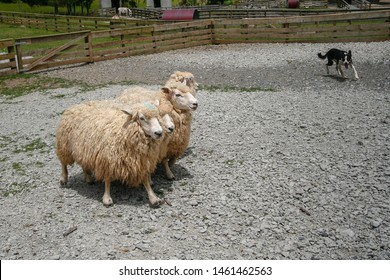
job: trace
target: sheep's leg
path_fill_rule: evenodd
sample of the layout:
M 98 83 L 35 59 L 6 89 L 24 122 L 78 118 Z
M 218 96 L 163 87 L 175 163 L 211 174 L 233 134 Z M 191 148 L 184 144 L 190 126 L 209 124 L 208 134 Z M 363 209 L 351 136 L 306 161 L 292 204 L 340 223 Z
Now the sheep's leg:
M 175 178 L 175 177 L 170 168 L 169 165 L 168 159 L 164 159 L 162 162 L 165 172 L 167 179 L 172 180 L 176 179 Z
M 67 166 L 66 164 L 62 164 L 62 172 L 61 176 L 60 183 L 62 186 L 66 185 L 68 181 L 68 173 Z
M 151 206 L 155 207 L 160 205 L 164 203 L 164 200 L 161 199 L 157 197 L 157 196 L 154 192 L 149 183 L 149 178 L 145 179 L 147 180 L 144 180 L 143 184 L 145 188 L 148 195 L 149 201 L 151 205 Z
M 151 174 L 150 174 L 148 179 L 149 181 L 150 186 L 153 186 L 154 184 L 153 180 L 152 182 Z
M 111 180 L 108 178 L 106 178 L 105 181 L 105 191 L 103 197 L 103 203 L 105 206 L 109 206 L 113 204 L 113 201 L 110 194 Z
M 94 183 L 94 179 L 92 175 L 92 172 L 90 170 L 83 168 L 83 171 L 85 180 L 88 184 L 92 184 Z
M 169 166 L 173 166 L 176 162 L 177 161 L 177 157 L 174 157 L 170 159 L 169 162 Z

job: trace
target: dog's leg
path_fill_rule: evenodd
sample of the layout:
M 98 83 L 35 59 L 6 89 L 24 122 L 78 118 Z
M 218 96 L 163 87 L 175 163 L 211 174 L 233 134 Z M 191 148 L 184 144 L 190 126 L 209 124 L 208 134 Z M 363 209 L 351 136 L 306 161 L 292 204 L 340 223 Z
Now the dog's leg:
M 341 61 L 339 61 L 336 66 L 338 73 L 338 74 L 344 78 L 344 74 L 342 70 L 342 66 L 341 68 L 342 64 L 339 62 Z
M 352 70 L 353 68 L 354 74 L 356 79 L 360 79 L 359 78 L 358 74 L 353 64 L 351 64 Z
M 333 61 L 328 58 L 328 61 L 326 65 L 327 74 L 329 75 L 330 71 L 329 70 L 329 66 L 332 66 L 333 65 Z

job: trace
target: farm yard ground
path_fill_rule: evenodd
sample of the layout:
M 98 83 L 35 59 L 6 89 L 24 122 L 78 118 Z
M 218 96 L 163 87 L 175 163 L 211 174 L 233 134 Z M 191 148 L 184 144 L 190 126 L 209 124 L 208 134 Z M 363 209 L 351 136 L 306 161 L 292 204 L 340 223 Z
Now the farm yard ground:
M 132 57 L 39 73 L 44 76 L 65 78 L 76 86 L 37 92 L 13 99 L 0 98 L 0 208 L 0 259 L 386 259 L 390 259 L 390 80 L 390 42 L 372 43 L 302 44 L 247 44 L 208 46 L 149 55 Z M 54 135 L 61 113 L 69 106 L 87 100 L 112 98 L 127 86 L 124 82 L 158 89 L 175 69 L 193 72 L 201 86 L 197 94 L 199 109 L 195 112 L 189 149 L 173 168 L 176 181 L 166 181 L 159 167 L 154 177 L 155 191 L 172 203 L 155 209 L 149 207 L 146 193 L 143 188 L 133 189 L 116 183 L 112 189 L 113 207 L 105 208 L 101 201 L 104 189 L 102 182 L 91 186 L 85 183 L 79 167 L 70 168 L 70 181 L 67 187 L 59 187 L 60 166 L 54 151 Z M 337 77 L 333 66 L 330 75 L 326 75 L 324 62 L 317 58 L 317 52 L 324 52 L 332 47 L 351 49 L 360 80 L 355 80 L 350 69 L 345 71 L 347 79 Z M 89 90 L 80 89 L 77 85 L 81 82 L 93 85 Z

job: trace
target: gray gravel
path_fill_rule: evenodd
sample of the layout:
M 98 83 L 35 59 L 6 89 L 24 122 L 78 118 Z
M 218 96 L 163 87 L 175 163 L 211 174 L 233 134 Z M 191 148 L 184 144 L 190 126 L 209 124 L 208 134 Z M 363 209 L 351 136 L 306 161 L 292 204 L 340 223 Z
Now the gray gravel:
M 84 81 L 100 87 L 86 91 L 76 87 L 32 93 L 12 100 L 0 98 L 0 259 L 390 259 L 390 94 L 390 42 L 375 43 L 313 44 L 247 44 L 208 46 L 151 55 L 133 57 L 40 73 L 44 75 Z M 149 207 L 146 192 L 141 188 L 128 188 L 118 183 L 114 184 L 112 192 L 114 206 L 107 208 L 102 205 L 103 184 L 88 185 L 83 180 L 81 169 L 77 166 L 70 168 L 70 184 L 62 189 L 59 184 L 60 166 L 54 151 L 54 135 L 60 115 L 68 106 L 87 100 L 112 98 L 126 87 L 122 82 L 129 81 L 152 88 L 158 88 L 174 70 L 192 71 L 202 87 L 197 94 L 200 106 L 194 117 L 190 148 L 174 167 L 175 181 L 165 181 L 161 168 L 157 169 L 154 179 L 156 192 L 172 203 L 153 210 Z M 324 62 L 317 58 L 317 52 L 324 52 L 332 47 L 352 50 L 356 67 L 361 79 L 356 81 L 351 70 L 346 71 L 346 79 L 337 78 L 334 67 L 330 75 L 326 75 Z

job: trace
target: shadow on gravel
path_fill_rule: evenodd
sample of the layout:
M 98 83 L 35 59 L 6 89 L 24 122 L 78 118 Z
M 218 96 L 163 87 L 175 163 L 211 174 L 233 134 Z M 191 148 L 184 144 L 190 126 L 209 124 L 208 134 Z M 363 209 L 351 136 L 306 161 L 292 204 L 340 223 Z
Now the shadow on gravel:
M 344 78 L 337 75 L 322 75 L 323 77 L 327 77 L 332 78 L 332 79 L 337 81 L 340 82 L 344 82 L 350 79 L 346 78 Z
M 111 185 L 111 196 L 115 204 L 122 205 L 143 205 L 149 203 L 146 191 L 143 186 L 135 187 L 130 187 L 118 181 L 114 181 Z M 89 184 L 85 182 L 83 173 L 82 172 L 69 176 L 69 180 L 64 189 L 71 189 L 76 191 L 80 195 L 88 199 L 95 200 L 102 203 L 102 199 L 104 192 L 104 182 L 96 182 L 92 184 Z M 153 189 L 159 197 L 164 198 L 167 193 L 172 192 L 173 181 L 167 180 L 162 166 L 158 166 L 155 173 L 152 177 L 153 185 Z M 193 178 L 193 175 L 185 168 L 179 164 L 175 164 L 171 169 L 175 176 L 177 181 L 189 178 Z

